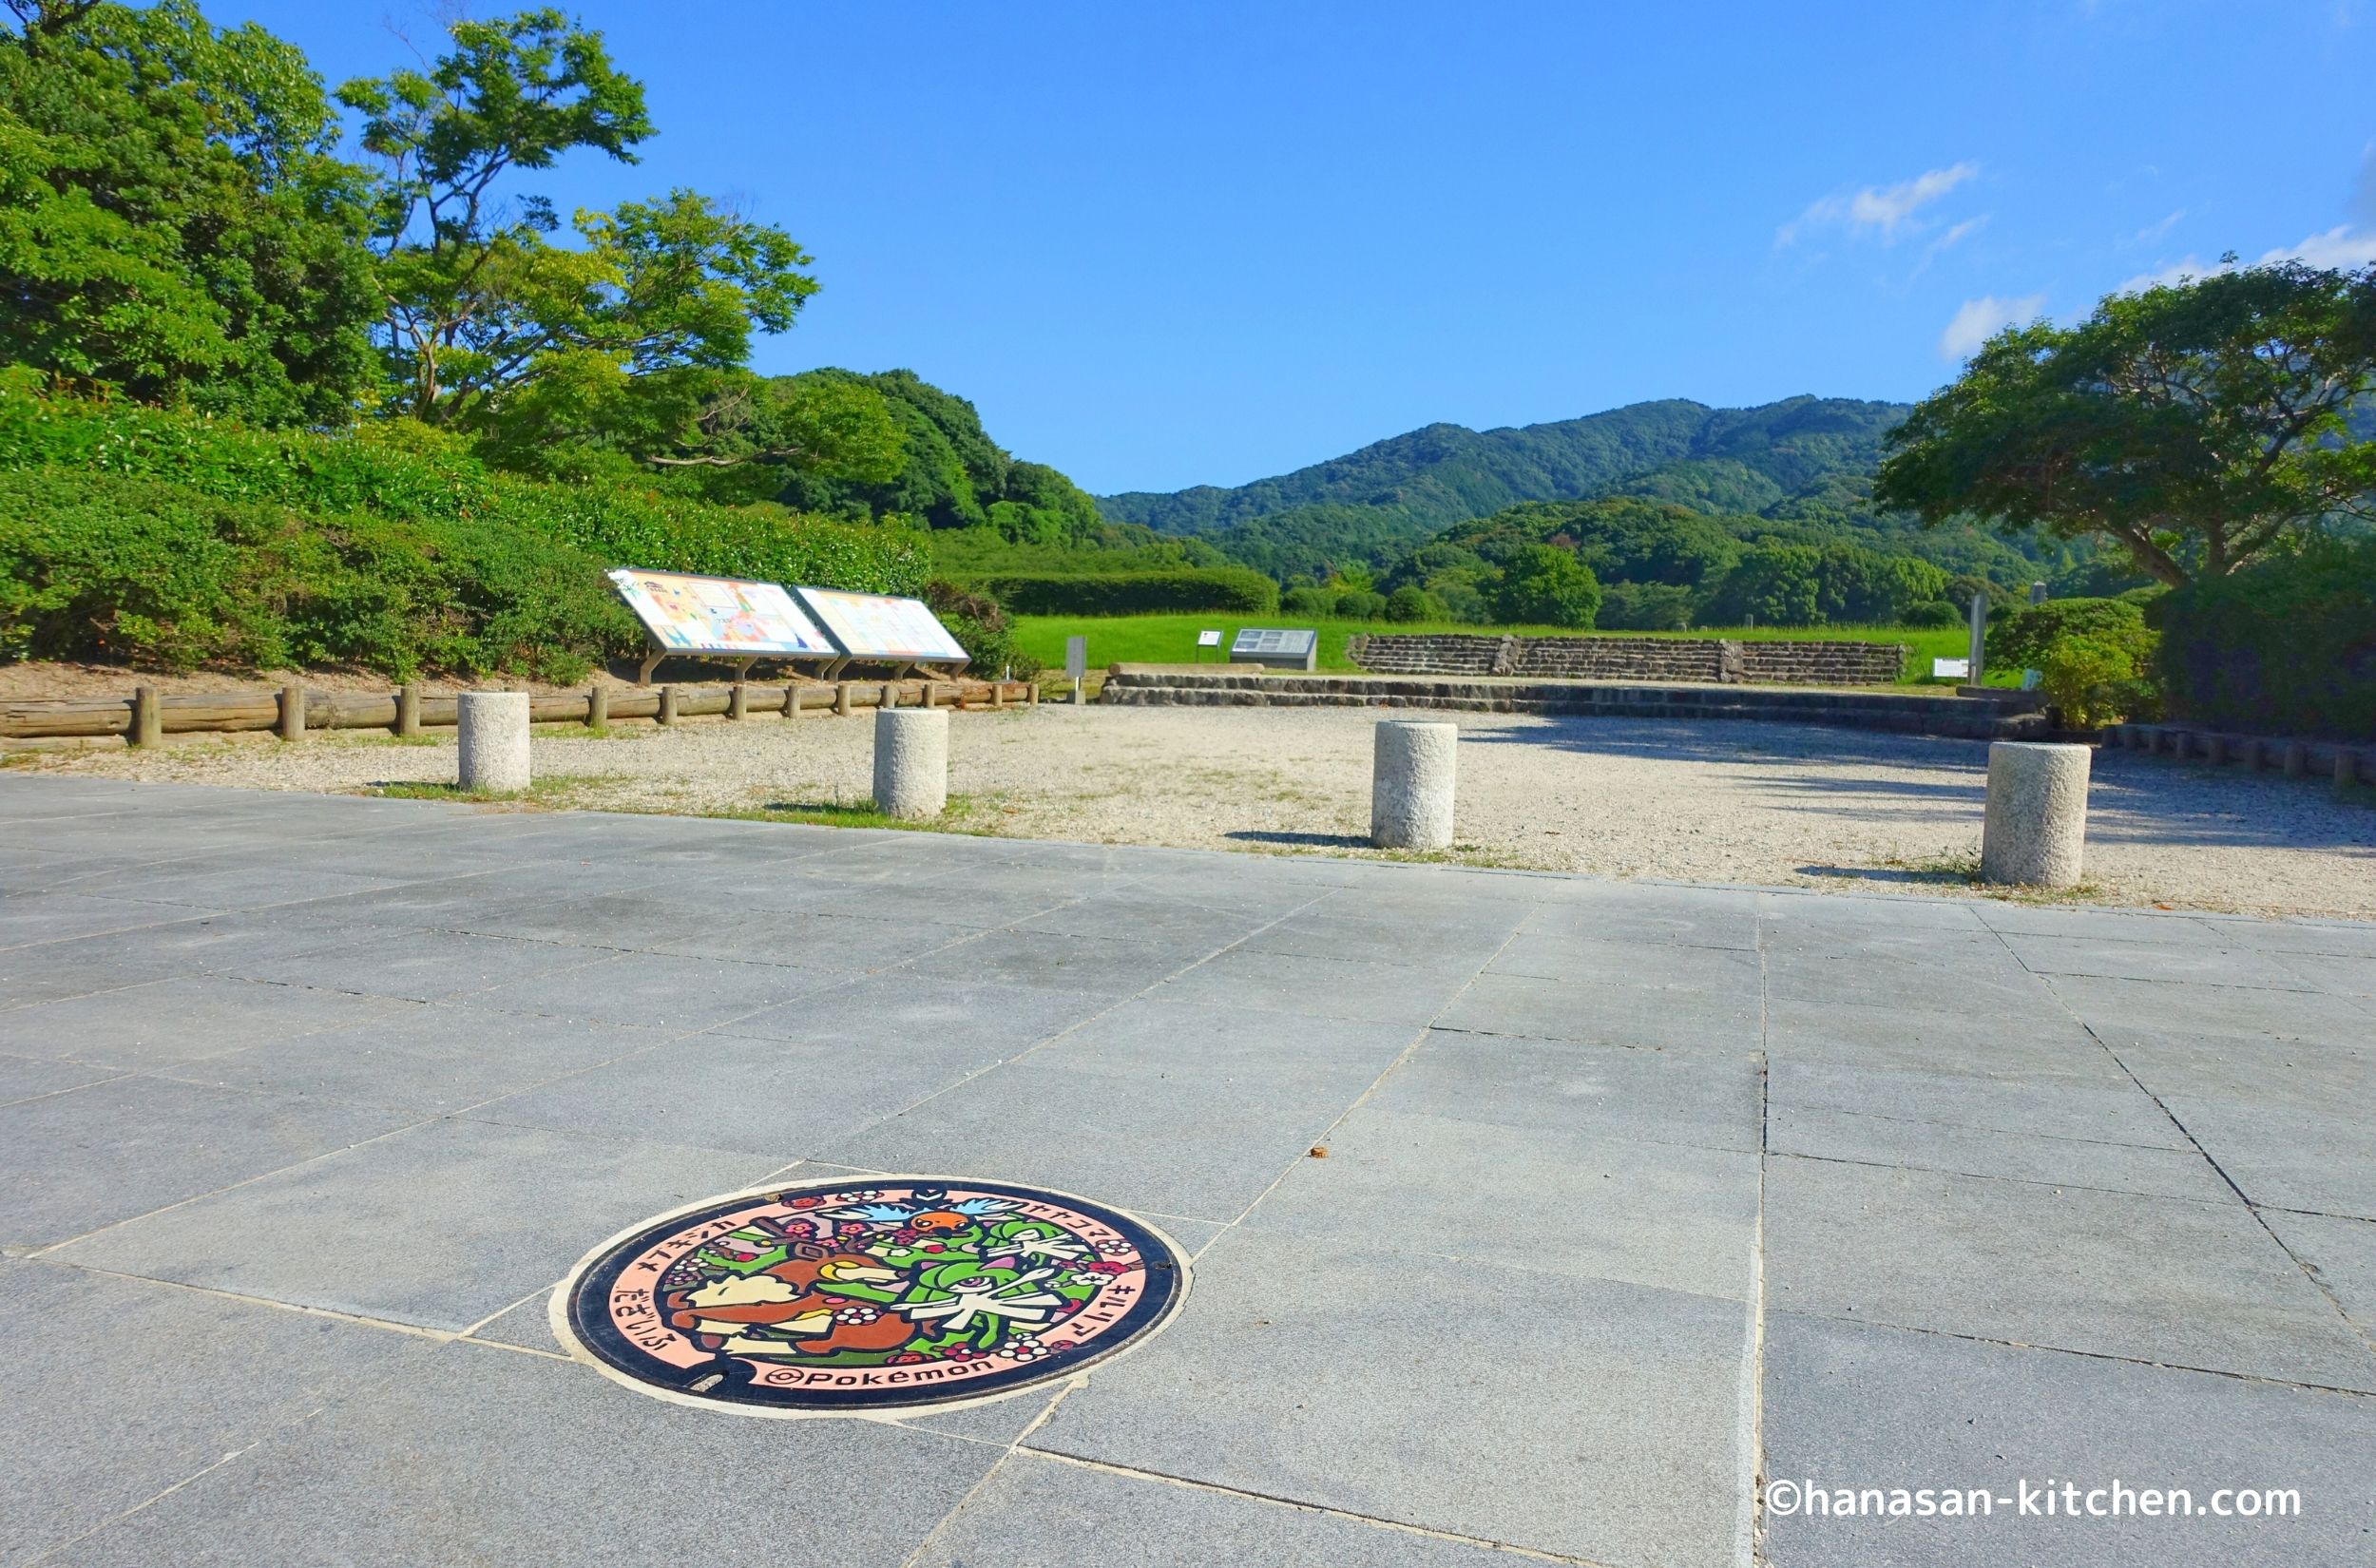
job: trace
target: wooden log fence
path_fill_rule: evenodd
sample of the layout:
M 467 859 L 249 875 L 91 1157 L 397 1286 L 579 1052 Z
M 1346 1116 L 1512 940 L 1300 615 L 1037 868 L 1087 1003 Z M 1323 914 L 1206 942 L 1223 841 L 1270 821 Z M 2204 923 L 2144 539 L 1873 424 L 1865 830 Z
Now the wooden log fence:
M 2376 750 L 2347 743 L 2241 736 L 2194 729 L 2184 725 L 2123 723 L 2102 731 L 2101 739 L 2106 748 L 2134 750 L 2152 755 L 2255 772 L 2274 772 L 2287 778 L 2326 777 L 2339 794 L 2360 784 L 2376 784 Z
M 436 696 L 410 685 L 385 694 L 310 691 L 293 686 L 277 693 L 163 694 L 144 685 L 125 698 L 0 701 L 0 738 L 121 738 L 129 744 L 153 744 L 165 736 L 214 733 L 277 732 L 292 742 L 320 731 L 382 729 L 404 736 L 455 725 L 458 703 L 452 695 Z M 966 711 L 995 711 L 1017 703 L 1037 704 L 1037 686 L 1022 681 L 909 679 L 897 681 L 792 682 L 589 689 L 531 697 L 531 721 L 538 723 L 576 723 L 598 727 L 631 719 L 671 721 L 719 715 L 731 720 L 769 716 L 795 718 L 844 716 L 881 705 L 951 707 Z

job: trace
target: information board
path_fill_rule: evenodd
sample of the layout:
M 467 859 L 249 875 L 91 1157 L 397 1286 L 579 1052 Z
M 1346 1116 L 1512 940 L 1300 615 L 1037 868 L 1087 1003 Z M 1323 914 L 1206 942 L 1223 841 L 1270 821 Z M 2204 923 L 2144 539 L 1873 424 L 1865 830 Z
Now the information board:
M 1931 673 L 1933 679 L 1967 679 L 1969 676 L 1969 660 L 1964 659 L 1933 658 Z
M 1231 656 L 1276 656 L 1287 659 L 1303 659 L 1315 651 L 1316 632 L 1309 629 L 1280 629 L 1244 628 L 1239 630 L 1231 646 Z
M 625 602 L 646 627 L 658 646 L 668 651 L 747 657 L 834 657 L 838 650 L 784 588 L 774 583 L 621 567 L 607 573 Z
M 1218 629 L 1199 630 L 1198 637 L 1198 646 L 1202 647 L 1219 647 L 1221 640 L 1221 633 Z
M 801 586 L 795 591 L 844 654 L 859 659 L 913 661 L 964 661 L 969 657 L 924 602 L 913 599 L 853 593 Z

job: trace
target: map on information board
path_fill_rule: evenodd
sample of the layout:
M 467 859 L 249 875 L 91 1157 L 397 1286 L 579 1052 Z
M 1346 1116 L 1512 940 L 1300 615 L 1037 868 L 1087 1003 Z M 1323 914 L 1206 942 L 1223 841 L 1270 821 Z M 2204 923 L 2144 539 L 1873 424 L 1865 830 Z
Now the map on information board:
M 1308 629 L 1240 628 L 1230 649 L 1233 655 L 1260 655 L 1274 654 L 1299 658 L 1313 652 L 1316 640 L 1316 631 Z
M 853 658 L 906 660 L 966 660 L 970 657 L 942 625 L 928 605 L 914 599 L 853 593 L 802 586 L 795 590 L 816 620 L 846 653 Z
M 838 650 L 785 589 L 775 583 L 621 567 L 607 573 L 624 600 L 649 631 L 658 645 L 670 651 L 758 657 L 780 656 L 834 657 Z

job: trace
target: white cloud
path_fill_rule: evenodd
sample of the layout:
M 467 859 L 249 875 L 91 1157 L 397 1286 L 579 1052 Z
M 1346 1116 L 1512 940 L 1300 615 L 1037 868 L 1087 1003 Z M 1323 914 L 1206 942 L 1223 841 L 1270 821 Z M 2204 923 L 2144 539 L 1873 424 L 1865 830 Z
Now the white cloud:
M 1957 362 L 1970 355 L 2000 329 L 2009 324 L 2029 322 L 2041 314 L 2045 296 L 2036 294 L 2009 299 L 1987 296 L 1964 302 L 1943 333 L 1938 344 L 1942 358 Z
M 2265 265 L 2283 260 L 2298 260 L 2314 268 L 2330 269 L 2357 267 L 2376 263 L 2376 233 L 2357 233 L 2347 224 L 2307 239 L 2297 245 L 2266 253 L 2256 264 Z
M 1949 228 L 1927 247 L 1927 252 L 1934 255 L 1951 247 L 1983 227 L 1989 220 L 1990 214 L 1959 222 Z
M 2269 250 L 2251 264 L 2258 267 L 2292 260 L 2319 269 L 2345 269 L 2376 265 L 2376 233 L 2342 225 L 2291 245 Z M 2124 280 L 2111 292 L 2117 294 L 2137 293 L 2156 286 L 2173 285 L 2189 278 L 2203 278 L 2234 270 L 2237 264 L 2224 258 L 2208 264 L 2191 254 L 2185 258 Z
M 2134 245 L 2144 245 L 2153 243 L 2164 238 L 2186 215 L 2185 209 L 2178 209 L 2171 213 L 2163 219 L 2136 232 L 2129 242 Z
M 1811 204 L 1802 214 L 1777 230 L 1776 244 L 1789 245 L 1808 229 L 1843 224 L 1852 232 L 1878 232 L 1885 241 L 1894 240 L 1898 230 L 1925 206 L 1944 197 L 1980 173 L 1979 163 L 1965 161 L 1885 187 L 1868 186 L 1849 194 L 1829 196 Z

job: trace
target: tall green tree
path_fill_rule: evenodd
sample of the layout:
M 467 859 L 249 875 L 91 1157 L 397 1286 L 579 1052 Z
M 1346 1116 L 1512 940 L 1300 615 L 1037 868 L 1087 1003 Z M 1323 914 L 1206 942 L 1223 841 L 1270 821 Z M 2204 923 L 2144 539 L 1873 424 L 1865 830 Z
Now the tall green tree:
M 602 36 L 547 8 L 496 21 L 456 23 L 452 49 L 428 69 L 346 83 L 337 96 L 363 117 L 362 145 L 385 166 L 373 215 L 385 312 L 381 334 L 394 408 L 429 423 L 494 430 L 508 418 L 545 433 L 625 425 L 656 440 L 677 441 L 719 390 L 719 377 L 745 362 L 753 331 L 784 332 L 815 286 L 806 254 L 783 230 L 754 221 L 692 190 L 572 216 L 576 245 L 553 244 L 561 220 L 546 198 L 506 195 L 508 176 L 550 168 L 566 153 L 588 149 L 630 164 L 651 132 L 642 85 L 614 66 Z
M 2376 385 L 2376 268 L 2342 272 L 2284 262 L 2105 298 L 2085 321 L 2068 329 L 2042 322 L 2007 329 L 1983 345 L 1956 382 L 1923 402 L 1889 437 L 1873 496 L 1879 506 L 1912 510 L 1930 526 L 1975 515 L 2008 530 L 2037 529 L 2065 539 L 2097 534 L 2122 546 L 2144 572 L 2168 584 L 2224 575 L 2290 547 L 2337 514 L 2376 515 L 2376 443 L 2353 435 L 2346 412 Z
M 1542 624 L 1581 629 L 1593 627 L 1603 593 L 1594 574 L 1568 550 L 1548 545 L 1525 545 L 1509 551 L 1489 595 L 1496 621 L 1510 624 Z
M 20 27 L 0 36 L 0 358 L 152 402 L 188 405 L 273 424 L 345 422 L 374 376 L 367 327 L 376 304 L 366 248 L 365 174 L 333 155 L 339 130 L 325 88 L 297 49 L 253 25 L 224 30 L 210 25 L 188 0 L 169 0 L 144 10 L 48 0 L 11 0 Z

